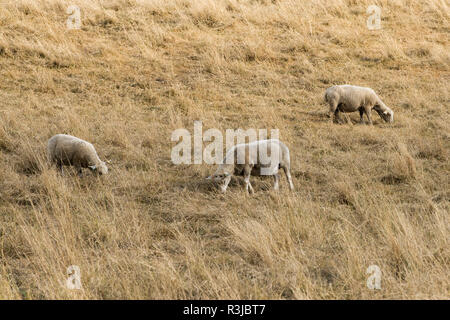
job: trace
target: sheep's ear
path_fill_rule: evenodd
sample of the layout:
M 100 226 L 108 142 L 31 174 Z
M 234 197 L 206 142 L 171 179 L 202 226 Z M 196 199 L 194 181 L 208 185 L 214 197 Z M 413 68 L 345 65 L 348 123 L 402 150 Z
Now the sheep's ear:
M 389 114 L 389 113 L 386 109 L 383 113 L 386 115 Z
M 89 169 L 93 171 L 96 170 L 96 165 L 92 165 L 94 166 L 88 166 Z
M 231 173 L 225 173 L 224 176 L 227 177 L 231 175 Z
M 212 176 L 210 176 L 205 179 L 207 180 L 211 180 L 212 178 Z

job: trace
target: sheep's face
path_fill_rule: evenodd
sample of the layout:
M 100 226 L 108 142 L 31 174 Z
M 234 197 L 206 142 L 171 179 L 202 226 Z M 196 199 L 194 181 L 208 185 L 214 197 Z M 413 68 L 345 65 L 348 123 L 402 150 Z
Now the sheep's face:
M 226 173 L 216 173 L 214 174 L 210 177 L 213 181 L 221 183 L 219 182 L 221 182 L 231 175 L 232 174 Z
M 392 110 L 388 109 L 387 109 L 383 111 L 379 106 L 375 106 L 374 109 L 380 116 L 385 122 L 393 123 L 394 119 L 394 114 Z
M 100 175 L 103 175 L 108 173 L 108 168 L 105 163 L 106 162 L 100 162 L 102 163 L 98 166 L 97 170 Z
M 102 162 L 98 165 L 89 166 L 89 169 L 94 172 L 100 175 L 103 175 L 108 173 L 108 169 L 105 163 L 103 162 Z
M 212 180 L 217 183 L 218 183 L 220 188 L 222 192 L 225 192 L 229 183 L 231 179 L 231 174 L 226 172 L 218 171 L 217 171 L 212 175 L 205 179 L 210 180 Z
M 383 120 L 390 123 L 393 123 L 394 119 L 394 114 L 392 110 L 387 110 L 383 112 L 382 115 Z

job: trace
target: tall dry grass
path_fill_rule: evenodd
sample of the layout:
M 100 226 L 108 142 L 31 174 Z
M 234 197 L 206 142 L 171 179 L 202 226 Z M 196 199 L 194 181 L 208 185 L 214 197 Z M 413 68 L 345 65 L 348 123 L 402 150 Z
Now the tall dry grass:
M 449 53 L 448 3 L 444 1 L 325 1 L 239 0 L 71 1 L 81 8 L 82 30 L 67 30 L 67 0 L 2 0 L 0 12 L 0 299 L 126 299 L 418 299 L 449 299 Z M 215 169 L 209 165 L 174 166 L 170 160 L 172 130 L 182 127 L 192 130 L 194 120 L 202 120 L 204 129 L 277 128 L 291 152 L 295 192 L 290 193 L 283 179 L 280 192 L 270 191 L 272 179 L 252 178 L 257 194 L 246 196 L 240 179 L 235 179 L 225 196 L 202 180 Z M 325 87 L 344 82 L 373 87 L 395 112 L 395 124 L 386 125 L 377 117 L 374 127 L 355 125 L 359 115 L 350 115 L 347 125 L 330 125 L 322 99 Z M 93 142 L 102 158 L 112 160 L 110 175 L 104 177 L 67 175 L 63 177 L 47 165 L 45 152 L 47 139 L 57 133 L 68 133 Z M 382 30 L 368 31 L 366 8 L 373 3 L 382 8 Z M 67 266 L 79 265 L 83 290 L 70 290 L 65 287 Z M 375 263 L 382 270 L 381 290 L 368 290 L 366 269 Z

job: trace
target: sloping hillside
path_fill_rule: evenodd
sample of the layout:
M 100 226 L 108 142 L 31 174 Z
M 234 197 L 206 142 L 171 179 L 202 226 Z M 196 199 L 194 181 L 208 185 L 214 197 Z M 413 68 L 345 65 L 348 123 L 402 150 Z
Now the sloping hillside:
M 0 6 L 0 298 L 161 299 L 382 299 L 449 298 L 449 202 L 450 198 L 449 65 L 449 11 L 446 1 L 380 1 L 186 0 L 124 1 L 75 0 L 70 3 L 80 8 L 80 29 L 67 29 L 67 0 L 3 0 Z M 243 192 L 243 179 L 234 179 L 225 195 L 203 179 L 216 169 L 211 165 L 174 165 L 171 160 L 172 131 L 182 127 L 192 132 L 195 120 L 202 121 L 203 129 L 280 129 L 280 137 L 290 148 L 295 191 L 290 193 L 283 176 L 279 193 L 271 190 L 272 178 L 251 178 L 256 193 L 250 197 Z M 347 124 L 330 124 L 323 98 L 326 87 L 345 83 L 372 87 L 395 113 L 395 123 L 386 125 L 374 112 L 374 126 L 357 125 L 359 114 L 348 114 Z M 81 179 L 74 172 L 61 176 L 46 163 L 46 141 L 56 133 L 69 133 L 94 143 L 101 158 L 111 160 L 109 175 L 96 177 L 87 172 Z M 83 290 L 70 290 L 65 287 L 68 266 L 79 265 Z M 381 271 L 381 290 L 369 290 L 366 285 L 368 266 L 377 264 Z M 367 26 L 369 4 L 381 7 L 381 30 L 369 30 Z

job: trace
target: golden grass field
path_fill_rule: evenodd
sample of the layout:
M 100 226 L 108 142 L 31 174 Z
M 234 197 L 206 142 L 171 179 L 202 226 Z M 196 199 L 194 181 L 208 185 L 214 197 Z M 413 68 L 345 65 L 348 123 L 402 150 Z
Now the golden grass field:
M 450 151 L 449 110 L 449 1 L 364 0 L 360 1 L 206 0 L 105 1 L 91 0 L 1 0 L 0 9 L 0 299 L 450 299 L 449 265 Z M 171 161 L 171 132 L 179 127 L 192 131 L 194 120 L 202 120 L 204 129 L 279 128 L 281 140 L 289 146 L 295 191 L 290 192 L 283 174 L 279 193 L 271 190 L 273 182 L 271 177 L 251 177 L 256 194 L 246 195 L 242 178 L 234 178 L 225 195 L 204 179 L 217 168 L 211 165 L 174 165 Z M 395 123 L 387 124 L 373 111 L 374 126 L 358 125 L 359 113 L 349 114 L 345 124 L 331 124 L 323 98 L 326 87 L 346 83 L 372 87 L 395 113 Z M 80 179 L 73 170 L 62 177 L 46 160 L 46 141 L 56 133 L 69 133 L 94 143 L 101 159 L 111 160 L 109 175 L 98 177 L 86 171 Z M 366 285 L 368 266 L 377 264 L 382 271 L 381 290 L 369 290 Z M 70 31 L 66 25 L 68 4 L 80 6 L 82 29 Z M 368 30 L 366 8 L 373 3 L 381 8 L 381 30 Z M 82 290 L 66 289 L 67 266 L 80 266 Z

